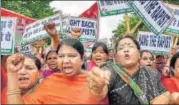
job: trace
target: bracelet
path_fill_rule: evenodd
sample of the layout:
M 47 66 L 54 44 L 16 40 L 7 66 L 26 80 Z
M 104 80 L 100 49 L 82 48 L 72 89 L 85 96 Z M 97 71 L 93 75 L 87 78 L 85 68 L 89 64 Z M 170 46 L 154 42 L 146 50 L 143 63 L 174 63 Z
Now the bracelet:
M 21 94 L 21 90 L 19 89 L 15 90 L 11 90 L 7 92 L 7 96 L 17 94 Z

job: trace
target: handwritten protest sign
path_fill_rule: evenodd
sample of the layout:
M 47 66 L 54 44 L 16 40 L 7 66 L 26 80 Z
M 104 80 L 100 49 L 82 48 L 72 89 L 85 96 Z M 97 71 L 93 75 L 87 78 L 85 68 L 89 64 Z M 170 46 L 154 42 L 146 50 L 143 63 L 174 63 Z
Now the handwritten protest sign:
M 151 32 L 147 32 L 139 31 L 137 39 L 140 45 L 141 49 L 146 50 L 152 51 L 153 53 L 158 54 L 164 54 L 164 55 L 169 53 L 170 49 L 172 48 L 173 38 L 174 37 L 162 34 L 158 36 L 155 35 L 155 34 Z
M 63 25 L 62 27 L 66 29 L 63 29 L 63 32 L 68 36 L 66 37 L 71 37 L 71 32 L 72 28 L 80 28 L 80 30 L 83 34 L 80 36 L 79 40 L 82 41 L 82 40 L 89 41 L 95 41 L 96 39 L 98 26 L 97 24 L 97 20 L 95 19 L 84 18 L 74 17 L 70 17 L 66 18 L 66 24 L 65 28 Z
M 10 55 L 14 53 L 14 41 L 16 26 L 16 18 L 8 17 L 1 17 L 1 55 Z
M 172 11 L 169 11 L 167 7 L 161 2 L 163 1 L 147 1 L 141 0 L 143 1 L 128 1 L 128 2 L 135 12 L 135 13 L 141 17 L 141 19 L 149 29 L 157 35 L 161 34 L 168 26 L 171 22 L 173 20 L 173 16 L 171 12 Z
M 128 1 L 124 1 L 116 0 L 114 1 L 98 1 L 98 5 L 100 12 L 101 16 L 109 16 L 119 14 L 125 13 L 132 12 L 132 8 L 130 8 L 126 2 Z
M 24 31 L 22 41 L 22 45 L 24 45 L 32 43 L 36 41 L 44 38 L 49 37 L 49 36 L 44 28 L 44 25 L 49 22 L 52 22 L 56 24 L 57 33 L 59 33 L 59 32 L 61 28 L 61 24 L 62 20 L 61 18 L 61 14 L 57 14 L 52 16 L 51 16 L 37 21 L 31 24 L 27 25 Z
M 174 15 L 174 19 L 166 30 L 168 33 L 177 34 L 179 35 L 179 6 L 171 4 L 165 4 L 172 12 Z

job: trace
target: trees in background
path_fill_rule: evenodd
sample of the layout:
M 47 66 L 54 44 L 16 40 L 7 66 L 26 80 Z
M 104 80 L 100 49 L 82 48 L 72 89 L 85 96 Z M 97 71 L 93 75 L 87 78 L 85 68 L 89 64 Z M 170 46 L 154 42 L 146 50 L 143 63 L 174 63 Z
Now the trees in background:
M 5 8 L 9 10 L 11 10 L 20 14 L 22 14 L 29 17 L 37 19 L 45 18 L 46 17 L 54 14 L 54 12 L 52 8 L 51 8 L 49 4 L 52 0 L 3 0 L 1 1 L 1 5 L 4 9 Z

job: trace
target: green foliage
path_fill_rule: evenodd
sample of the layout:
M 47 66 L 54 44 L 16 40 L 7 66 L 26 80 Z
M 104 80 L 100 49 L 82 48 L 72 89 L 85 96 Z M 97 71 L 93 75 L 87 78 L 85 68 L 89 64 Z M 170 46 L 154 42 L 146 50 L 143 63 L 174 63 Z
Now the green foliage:
M 179 5 L 179 0 L 162 0 L 165 2 L 171 4 Z
M 1 2 L 1 6 L 4 8 L 11 10 L 24 15 L 32 18 L 39 19 L 44 18 L 46 17 L 54 14 L 53 9 L 50 8 L 49 3 L 53 0 L 2 0 Z
M 126 30 L 126 28 L 125 21 L 122 21 L 122 23 L 118 25 L 117 29 L 113 30 L 114 37 L 118 37 L 124 34 L 125 34 Z M 130 29 L 133 29 L 137 23 L 138 23 L 140 19 L 137 15 L 133 14 L 129 15 L 129 17 L 130 20 L 129 21 Z M 148 30 L 146 26 L 142 23 L 138 28 L 138 30 L 143 31 L 147 31 Z M 134 34 L 135 37 L 137 34 L 137 30 Z

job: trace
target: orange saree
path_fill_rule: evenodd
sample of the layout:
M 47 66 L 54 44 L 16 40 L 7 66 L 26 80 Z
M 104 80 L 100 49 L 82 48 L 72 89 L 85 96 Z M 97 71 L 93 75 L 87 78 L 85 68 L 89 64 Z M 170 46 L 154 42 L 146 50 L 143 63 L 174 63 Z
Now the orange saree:
M 66 76 L 61 73 L 55 73 L 53 74 L 42 81 L 32 94 L 28 95 L 24 97 L 23 98 L 25 104 L 97 104 L 100 102 L 98 101 L 97 101 L 93 98 L 91 96 L 88 89 L 87 82 L 87 74 L 81 74 L 77 76 L 76 76 L 72 79 L 67 78 Z

